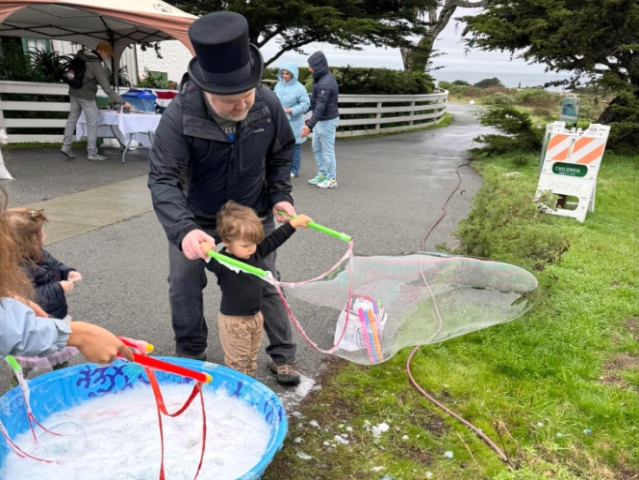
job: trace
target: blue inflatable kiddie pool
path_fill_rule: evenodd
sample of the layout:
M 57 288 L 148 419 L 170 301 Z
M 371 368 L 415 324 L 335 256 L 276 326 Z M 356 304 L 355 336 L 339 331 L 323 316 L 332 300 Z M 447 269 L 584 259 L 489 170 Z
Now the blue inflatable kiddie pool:
M 107 395 L 128 389 L 142 382 L 147 383 L 146 376 L 138 374 L 127 374 L 132 370 L 126 368 L 127 362 L 119 361 L 105 368 L 94 364 L 83 364 L 46 374 L 29 381 L 31 393 L 31 405 L 35 417 L 42 422 L 54 413 L 74 407 L 90 399 Z M 275 455 L 281 448 L 287 433 L 288 424 L 284 407 L 278 397 L 268 388 L 252 378 L 225 367 L 183 358 L 157 358 L 212 375 L 213 381 L 204 387 L 204 391 L 223 389 L 230 395 L 236 397 L 248 405 L 253 406 L 271 428 L 270 437 L 264 454 L 260 462 L 238 480 L 250 480 L 259 479 Z M 0 419 L 5 426 L 11 438 L 29 429 L 29 425 L 20 387 L 16 387 L 0 398 Z M 4 465 L 9 449 L 4 439 L 0 435 L 0 478 L 11 478 L 18 472 L 5 472 Z M 192 380 L 175 375 L 162 372 L 155 372 L 160 384 L 177 383 L 192 383 Z

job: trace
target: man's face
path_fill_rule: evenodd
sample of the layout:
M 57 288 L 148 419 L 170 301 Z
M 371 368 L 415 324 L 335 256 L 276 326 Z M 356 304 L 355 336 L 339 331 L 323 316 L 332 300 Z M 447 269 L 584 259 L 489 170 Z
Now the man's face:
M 238 122 L 244 120 L 255 101 L 255 89 L 251 89 L 250 91 L 234 95 L 218 95 L 205 92 L 206 98 L 217 115 L 224 119 Z
M 106 61 L 107 61 L 111 58 L 110 54 L 102 50 L 98 50 L 98 54 L 99 54 L 103 62 Z
M 312 67 L 309 66 L 308 69 L 309 72 L 312 73 L 313 73 L 313 71 Z

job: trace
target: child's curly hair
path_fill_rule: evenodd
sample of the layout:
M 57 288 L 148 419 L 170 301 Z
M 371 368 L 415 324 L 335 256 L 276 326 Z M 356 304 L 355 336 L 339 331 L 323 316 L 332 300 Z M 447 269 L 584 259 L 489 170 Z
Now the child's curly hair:
M 21 258 L 18 247 L 15 242 L 10 228 L 5 207 L 7 203 L 7 195 L 0 186 L 0 297 L 21 297 L 25 299 L 29 299 L 33 298 L 33 289 L 30 281 L 23 271 L 20 267 Z
M 240 205 L 233 201 L 227 201 L 218 212 L 216 217 L 217 229 L 218 234 L 224 242 L 231 242 L 237 240 L 245 240 L 258 245 L 265 237 L 263 226 L 261 221 L 253 209 Z
M 48 220 L 43 210 L 38 210 L 23 208 L 14 208 L 7 210 L 5 214 L 15 243 L 22 261 L 36 263 L 44 260 L 44 255 L 42 251 L 42 234 L 44 226 Z

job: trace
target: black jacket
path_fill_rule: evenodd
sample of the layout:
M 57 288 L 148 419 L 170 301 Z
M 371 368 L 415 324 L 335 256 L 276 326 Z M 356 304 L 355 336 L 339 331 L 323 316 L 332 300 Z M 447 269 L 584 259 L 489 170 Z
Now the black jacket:
M 312 130 L 319 121 L 323 121 L 335 119 L 339 116 L 338 105 L 338 100 L 339 90 L 337 82 L 329 69 L 327 60 L 322 52 L 316 52 L 309 57 L 308 62 L 313 71 L 314 80 L 311 101 L 312 116 L 307 125 Z
M 248 115 L 239 125 L 234 144 L 210 117 L 201 90 L 185 76 L 178 94 L 166 110 L 158 127 L 149 157 L 150 162 L 149 185 L 155 211 L 170 241 L 179 247 L 184 237 L 191 231 L 202 227 L 215 228 L 215 216 L 220 207 L 230 199 L 252 208 L 263 217 L 279 201 L 292 202 L 290 174 L 295 143 L 295 138 L 283 109 L 274 93 L 257 86 L 255 102 Z
M 76 270 L 63 264 L 56 259 L 47 251 L 43 249 L 45 260 L 36 264 L 24 264 L 24 270 L 31 279 L 36 295 L 36 303 L 48 314 L 53 318 L 62 319 L 67 316 L 68 308 L 64 291 L 59 281 L 67 280 L 70 272 Z
M 225 315 L 232 316 L 251 316 L 261 311 L 263 292 L 264 280 L 249 273 L 233 271 L 214 259 L 210 259 L 205 267 L 216 274 L 222 293 L 222 298 L 220 306 L 220 312 Z M 258 268 L 265 269 L 263 261 L 267 256 L 278 248 L 296 232 L 290 223 L 286 223 L 273 232 L 257 245 L 256 252 L 247 259 L 240 259 L 227 252 L 225 248 L 221 250 L 221 254 Z

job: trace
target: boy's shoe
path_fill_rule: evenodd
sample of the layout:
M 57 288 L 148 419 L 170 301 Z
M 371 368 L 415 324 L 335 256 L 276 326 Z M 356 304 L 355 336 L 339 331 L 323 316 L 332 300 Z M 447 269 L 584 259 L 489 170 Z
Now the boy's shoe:
M 89 155 L 87 158 L 87 160 L 92 161 L 105 161 L 109 159 L 105 156 L 101 155 L 97 154 L 99 155 Z
M 318 175 L 312 179 L 307 182 L 312 185 L 316 185 L 322 182 L 326 179 L 326 177 L 321 175 Z
M 324 189 L 337 188 L 337 183 L 336 179 L 325 179 L 325 180 L 317 184 L 317 187 Z
M 268 366 L 272 373 L 276 374 L 277 382 L 283 385 L 288 385 L 292 386 L 299 385 L 301 380 L 300 374 L 295 370 L 293 366 L 289 364 L 279 365 L 275 364 L 273 360 L 269 358 Z
M 176 350 L 174 354 L 175 357 L 185 358 L 202 361 L 206 361 L 207 359 L 207 355 L 206 351 L 204 351 L 198 354 L 193 354 L 184 352 L 177 350 Z
M 76 158 L 75 154 L 70 150 L 72 149 L 65 149 L 63 148 L 59 151 L 63 154 L 69 158 L 67 159 L 74 159 Z

